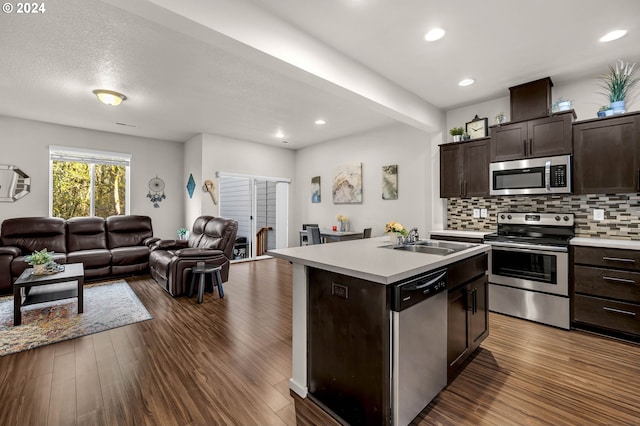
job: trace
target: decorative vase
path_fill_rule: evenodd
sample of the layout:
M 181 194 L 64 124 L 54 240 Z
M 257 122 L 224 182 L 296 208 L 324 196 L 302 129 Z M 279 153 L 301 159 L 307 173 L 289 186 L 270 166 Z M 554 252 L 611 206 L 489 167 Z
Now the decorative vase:
M 392 233 L 389 233 L 389 238 L 391 243 L 393 244 L 397 244 L 398 240 L 398 234 L 394 232 L 390 232 Z
M 558 102 L 558 111 L 566 111 L 571 109 L 571 102 L 569 101 Z
M 347 231 L 347 223 L 341 221 L 340 224 L 340 229 L 339 227 L 340 232 L 344 232 Z
M 600 118 L 606 117 L 606 111 L 608 110 L 601 110 L 597 112 L 597 117 Z
M 453 142 L 460 142 L 462 138 L 462 135 L 453 135 Z
M 33 274 L 37 275 L 41 275 L 45 274 L 46 270 L 46 264 L 35 264 L 37 265 L 33 265 Z
M 613 114 L 618 115 L 616 114 L 621 114 L 625 113 L 625 102 L 626 101 L 622 100 L 621 101 L 611 102 L 610 106 L 613 111 Z

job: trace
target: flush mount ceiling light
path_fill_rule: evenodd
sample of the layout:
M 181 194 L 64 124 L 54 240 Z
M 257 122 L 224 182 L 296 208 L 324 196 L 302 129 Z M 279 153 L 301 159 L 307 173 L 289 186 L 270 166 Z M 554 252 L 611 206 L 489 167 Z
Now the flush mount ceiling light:
M 280 139 L 284 137 L 284 133 L 280 130 L 278 130 L 275 135 L 275 137 Z
M 326 124 L 326 121 L 323 119 L 319 119 L 315 121 L 315 124 L 318 125 L 322 125 Z
M 425 34 L 424 39 L 427 41 L 435 41 L 440 39 L 445 36 L 446 31 L 440 28 L 434 28 Z
M 473 84 L 474 82 L 474 80 L 469 78 L 461 80 L 458 84 L 460 86 L 468 86 Z
M 607 42 L 619 39 L 627 34 L 627 30 L 615 30 L 606 34 L 599 39 L 600 42 Z
M 107 105 L 113 106 L 117 106 L 121 104 L 127 97 L 120 93 L 109 90 L 97 89 L 92 91 L 97 97 L 99 101 Z

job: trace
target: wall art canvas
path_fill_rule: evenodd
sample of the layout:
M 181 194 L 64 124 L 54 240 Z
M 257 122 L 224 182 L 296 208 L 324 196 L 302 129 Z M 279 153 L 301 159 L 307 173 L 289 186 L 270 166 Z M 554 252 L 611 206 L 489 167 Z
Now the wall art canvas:
M 320 203 L 321 201 L 321 180 L 320 176 L 316 176 L 311 178 L 311 199 L 312 203 Z
M 387 166 L 382 166 L 382 199 L 387 200 L 394 200 L 398 199 L 398 165 L 389 165 Z
M 362 163 L 357 162 L 336 166 L 334 169 L 332 187 L 333 202 L 336 204 L 357 203 L 362 203 Z

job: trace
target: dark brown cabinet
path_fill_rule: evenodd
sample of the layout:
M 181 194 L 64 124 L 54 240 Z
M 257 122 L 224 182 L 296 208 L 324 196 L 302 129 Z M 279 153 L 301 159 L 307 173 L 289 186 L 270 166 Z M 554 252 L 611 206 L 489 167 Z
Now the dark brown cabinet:
M 489 162 L 488 137 L 465 142 L 440 145 L 440 198 L 466 197 L 480 197 L 489 195 L 489 176 L 488 166 Z
M 575 246 L 573 250 L 573 263 L 572 322 L 575 327 L 592 329 L 620 337 L 626 337 L 637 341 L 640 337 L 640 251 L 594 247 L 583 247 Z
M 483 254 L 454 264 L 448 270 L 448 283 L 449 287 L 448 298 L 448 339 L 447 346 L 448 378 L 449 382 L 455 377 L 467 358 L 477 349 L 489 333 L 488 322 L 488 282 L 486 274 L 487 261 L 487 255 Z
M 574 111 L 568 111 L 548 117 L 498 126 L 491 127 L 491 162 L 504 161 L 528 158 L 572 154 L 572 120 L 574 116 Z
M 574 148 L 574 194 L 595 194 L 630 193 L 639 191 L 640 150 L 638 146 L 639 140 L 639 125 L 640 115 L 633 114 L 620 117 L 588 121 L 581 123 L 576 123 L 573 128 Z

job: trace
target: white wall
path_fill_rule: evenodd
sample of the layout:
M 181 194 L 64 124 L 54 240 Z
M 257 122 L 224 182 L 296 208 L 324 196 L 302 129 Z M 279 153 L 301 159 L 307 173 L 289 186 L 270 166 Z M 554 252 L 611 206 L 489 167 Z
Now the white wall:
M 176 231 L 183 223 L 182 195 L 183 197 L 182 171 L 183 144 L 72 127 L 8 117 L 0 116 L 1 141 L 2 152 L 0 163 L 17 166 L 31 177 L 31 193 L 13 203 L 4 202 L 0 203 L 0 221 L 12 217 L 49 216 L 49 145 L 56 145 L 127 153 L 131 154 L 131 198 L 130 213 L 151 216 L 155 235 L 164 238 L 176 238 Z M 160 202 L 160 208 L 155 208 L 147 197 L 149 180 L 157 175 L 164 180 L 166 199 Z
M 336 224 L 336 214 L 343 214 L 350 218 L 350 229 L 357 230 L 372 227 L 372 236 L 383 236 L 385 224 L 390 221 L 397 221 L 409 228 L 417 226 L 424 236 L 430 230 L 432 197 L 431 182 L 431 166 L 430 145 L 434 136 L 403 124 L 397 124 L 373 131 L 323 143 L 297 151 L 296 162 L 296 180 L 294 228 L 297 237 L 297 230 L 301 229 L 302 223 L 318 223 L 320 227 L 328 228 Z M 351 162 L 361 162 L 363 177 L 363 202 L 359 204 L 333 204 L 331 186 L 334 166 Z M 381 166 L 398 164 L 398 200 L 383 200 L 381 196 Z M 315 176 L 321 176 L 321 203 L 311 203 L 311 178 Z

